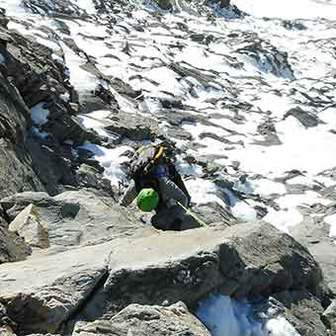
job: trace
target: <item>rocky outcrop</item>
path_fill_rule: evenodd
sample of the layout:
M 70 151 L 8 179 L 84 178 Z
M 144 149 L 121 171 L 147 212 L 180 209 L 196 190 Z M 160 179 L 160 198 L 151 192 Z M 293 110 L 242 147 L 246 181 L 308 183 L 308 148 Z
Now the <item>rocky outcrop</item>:
M 184 10 L 194 12 L 190 10 L 190 3 L 188 7 L 188 1 L 180 0 L 154 0 L 162 10 L 173 10 L 171 9 L 179 10 L 183 9 Z M 201 12 L 202 12 L 206 11 L 202 7 L 202 5 L 206 4 L 209 6 L 217 5 L 221 8 L 231 9 L 230 4 L 230 0 L 207 0 L 203 3 L 200 1 L 196 0 L 192 0 L 191 2 L 193 6 Z
M 282 292 L 275 295 L 275 298 L 279 300 L 285 307 L 284 315 L 291 324 L 293 325 L 300 335 L 310 335 L 323 336 L 327 335 L 328 331 L 327 325 L 323 322 L 323 315 L 324 309 L 320 300 L 313 296 L 308 291 L 292 291 L 290 292 Z
M 24 138 L 25 130 L 29 122 L 29 114 L 28 110 L 17 91 L 1 73 L 0 74 L 0 128 L 0 197 L 6 196 L 21 190 L 44 190 L 43 186 L 38 177 L 32 169 L 32 160 L 24 144 Z
M 292 230 L 292 234 L 295 238 L 295 239 L 308 248 L 311 253 L 319 264 L 323 272 L 325 282 L 329 288 L 335 295 L 336 291 L 336 247 L 333 241 L 329 236 L 329 225 L 320 220 L 313 221 L 309 220 L 306 220 Z
M 288 111 L 284 116 L 284 118 L 291 116 L 295 117 L 301 124 L 307 128 L 311 127 L 315 127 L 322 123 L 320 119 L 315 114 L 302 110 L 299 106 Z
M 269 42 L 260 38 L 256 33 L 237 31 L 230 34 L 230 38 L 227 43 L 235 47 L 236 53 L 242 54 L 251 58 L 261 70 L 267 73 L 271 73 L 277 76 L 290 79 L 294 79 L 294 73 L 288 60 L 288 54 L 280 50 Z
M 168 10 L 173 8 L 173 5 L 171 0 L 155 0 L 155 1 L 160 7 L 161 8 L 165 10 Z
M 64 190 L 64 185 L 79 185 L 76 177 L 75 160 L 67 143 L 69 141 L 76 145 L 80 144 L 87 140 L 94 142 L 100 142 L 97 134 L 85 129 L 74 115 L 74 105 L 72 101 L 64 99 L 66 95 L 70 96 L 73 89 L 70 84 L 63 64 L 55 58 L 52 50 L 38 43 L 31 37 L 26 38 L 14 31 L 8 30 L 5 23 L 0 32 L 1 52 L 4 60 L 0 67 L 1 86 L 0 91 L 0 103 L 2 107 L 0 113 L 0 165 L 1 169 L 0 180 L 0 198 L 21 191 L 31 190 L 38 191 L 47 191 L 52 194 L 56 194 Z
M 60 325 L 64 322 L 85 303 L 107 272 L 105 260 L 108 256 L 111 247 L 108 243 L 96 246 L 73 250 L 46 257 L 36 257 L 23 263 L 7 264 L 7 270 L 3 269 L 0 288 L 1 296 L 0 300 L 5 303 L 7 313 L 17 324 L 17 332 L 22 335 L 37 332 L 56 332 Z
M 121 142 L 124 138 L 139 142 L 146 140 L 154 140 L 158 132 L 158 127 L 157 122 L 153 119 L 144 117 L 125 114 L 120 114 L 109 117 L 112 122 L 109 122 L 105 128 L 110 131 L 116 134 L 120 137 Z
M 77 17 L 75 16 L 84 17 L 88 14 L 81 8 L 74 4 L 64 0 L 57 0 L 52 2 L 44 0 L 40 1 L 41 0 L 24 0 L 23 3 L 26 8 L 30 11 L 34 13 L 49 13 L 67 15 Z
M 55 251 L 67 249 L 71 247 L 91 245 L 104 242 L 125 235 L 134 235 L 139 230 L 141 230 L 141 225 L 137 223 L 137 219 L 127 210 L 122 209 L 109 197 L 100 195 L 93 190 L 83 190 L 77 191 L 69 191 L 61 194 L 55 197 L 51 197 L 44 193 L 24 193 L 1 200 L 2 205 L 8 218 L 13 220 L 9 226 L 10 230 L 18 232 L 23 237 L 30 246 L 43 248 L 50 247 L 50 250 Z
M 103 293 L 107 310 L 119 309 L 130 302 L 137 302 L 143 304 L 160 304 L 166 300 L 171 303 L 181 300 L 189 305 L 193 305 L 203 296 L 215 289 L 220 289 L 223 294 L 238 297 L 245 297 L 262 295 L 266 296 L 278 291 L 306 288 L 318 295 L 318 287 L 321 280 L 321 272 L 317 264 L 305 249 L 288 236 L 281 234 L 271 227 L 258 224 L 249 227 L 244 225 L 235 226 L 222 230 L 199 230 L 174 236 L 166 235 L 161 235 L 153 242 L 149 243 L 147 238 L 133 242 L 126 243 L 124 248 L 120 245 L 118 250 L 111 252 L 109 264 L 110 274 L 105 284 Z M 139 286 L 147 286 L 146 292 L 135 290 Z M 125 288 L 124 281 L 127 277 L 129 285 Z M 150 283 L 155 284 L 151 289 Z M 137 265 L 142 265 L 140 269 Z
M 240 298 L 262 295 L 266 296 L 286 291 L 306 291 L 313 298 L 321 294 L 321 271 L 308 252 L 290 237 L 267 225 L 237 225 L 229 228 L 201 229 L 179 233 L 153 234 L 150 230 L 142 233 L 142 238 L 131 239 L 121 238 L 98 244 L 73 248 L 48 255 L 40 254 L 26 261 L 0 266 L 0 301 L 4 303 L 9 317 L 18 325 L 17 330 L 20 335 L 35 332 L 55 332 L 68 323 L 68 327 L 75 321 L 91 321 L 103 317 L 103 321 L 97 321 L 91 324 L 78 324 L 77 332 L 81 335 L 94 333 L 101 325 L 119 330 L 123 324 L 133 326 L 138 330 L 152 330 L 149 316 L 145 321 L 130 319 L 135 310 L 142 316 L 147 316 L 147 311 L 155 312 L 164 326 L 174 317 L 172 308 L 129 306 L 134 303 L 141 305 L 165 305 L 183 301 L 190 307 L 194 307 L 198 300 L 212 292 L 220 290 L 224 294 Z M 179 327 L 185 323 L 190 326 L 188 314 L 183 312 Z
M 110 319 L 104 319 L 95 321 L 91 323 L 78 323 L 74 330 L 73 336 L 86 336 L 111 335 L 126 336 L 130 335 L 145 336 L 149 335 L 158 336 L 163 334 L 168 336 L 183 335 L 211 336 L 209 331 L 203 326 L 201 322 L 194 317 L 183 303 L 180 302 L 168 307 L 154 306 L 145 306 L 137 304 L 133 304 L 128 306 Z
M 323 336 L 335 332 L 335 304 L 330 302 L 336 289 L 335 245 L 321 214 L 334 210 L 309 202 L 326 195 L 335 201 L 335 172 L 307 172 L 306 177 L 314 176 L 313 186 L 290 185 L 291 178 L 305 175 L 304 169 L 296 169 L 294 160 L 292 170 L 282 175 L 275 162 L 272 173 L 253 172 L 254 158 L 273 149 L 283 155 L 283 145 L 290 147 L 286 131 L 299 122 L 299 131 L 315 132 L 328 139 L 335 132 L 328 109 L 334 108 L 333 69 L 328 55 L 333 49 L 333 41 L 319 37 L 311 28 L 316 21 L 301 22 L 247 18 L 237 22 L 242 13 L 226 0 L 193 1 L 177 0 L 154 0 L 139 11 L 131 11 L 139 5 L 137 1 L 93 0 L 88 8 L 85 1 L 61 0 L 23 0 L 23 7 L 35 15 L 10 18 L 12 30 L 7 28 L 8 18 L 0 14 L 0 334 L 13 336 L 68 335 L 86 336 L 109 335 L 209 335 L 209 331 L 193 315 L 199 302 L 215 293 L 250 302 L 276 300 L 281 312 L 302 336 Z M 134 208 L 121 208 L 117 203 L 116 187 L 103 177 L 105 166 L 112 175 L 122 175 L 125 162 L 120 163 L 130 152 L 117 153 L 118 145 L 127 145 L 130 149 L 157 138 L 175 140 L 182 173 L 195 181 L 192 196 L 196 215 L 211 225 L 186 232 L 161 232 L 145 224 L 150 215 L 139 214 Z M 304 213 L 311 212 L 312 223 L 304 216 L 294 235 L 312 254 L 292 238 L 269 225 L 260 223 L 241 224 L 239 218 L 262 218 L 279 210 L 279 215 L 296 213 L 296 206 L 307 201 L 309 205 L 298 209 Z M 301 46 L 309 48 L 319 46 L 324 56 L 310 61 Z M 92 153 L 80 146 L 87 141 L 112 150 Z M 333 26 L 322 19 L 316 31 L 333 31 Z M 290 200 L 300 194 L 304 200 L 292 206 Z M 85 120 L 89 126 L 99 124 L 96 130 L 84 128 Z M 302 194 L 307 191 L 322 192 L 315 196 Z M 297 35 L 300 29 L 307 29 L 307 35 Z M 298 46 L 297 50 L 291 49 L 289 41 Z M 287 216 L 290 225 L 295 216 Z M 103 108 L 103 113 L 89 114 Z
M 31 254 L 31 249 L 19 235 L 8 230 L 8 225 L 6 221 L 2 218 L 0 213 L 0 264 L 7 262 L 12 262 L 22 260 L 24 260 L 27 256 Z
M 181 300 L 191 308 L 203 297 L 214 291 L 220 290 L 224 294 L 240 298 L 262 295 L 266 296 L 283 291 L 305 290 L 315 295 L 320 295 L 321 272 L 318 266 L 308 252 L 288 236 L 267 225 L 257 224 L 253 225 L 239 225 L 224 229 L 201 229 L 179 233 L 153 234 L 150 229 L 142 233 L 142 238 L 130 239 L 122 238 L 99 244 L 74 248 L 46 256 L 41 254 L 20 263 L 0 265 L 0 301 L 5 304 L 9 316 L 18 326 L 19 335 L 31 332 L 55 332 L 69 321 L 94 320 L 104 316 L 104 320 L 117 319 L 114 315 L 132 303 L 151 305 L 173 304 Z M 30 281 L 34 276 L 34 282 Z

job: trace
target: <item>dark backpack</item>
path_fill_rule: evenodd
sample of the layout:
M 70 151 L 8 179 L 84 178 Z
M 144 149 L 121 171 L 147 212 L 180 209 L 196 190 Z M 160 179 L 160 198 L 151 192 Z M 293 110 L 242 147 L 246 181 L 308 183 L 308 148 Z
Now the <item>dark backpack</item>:
M 133 157 L 130 162 L 129 173 L 130 178 L 132 178 L 136 180 L 142 177 L 150 176 L 153 169 L 156 165 L 160 164 L 165 163 L 169 164 L 170 160 L 167 155 L 167 151 L 165 147 L 161 145 L 154 145 L 150 145 L 142 146 L 136 151 Z

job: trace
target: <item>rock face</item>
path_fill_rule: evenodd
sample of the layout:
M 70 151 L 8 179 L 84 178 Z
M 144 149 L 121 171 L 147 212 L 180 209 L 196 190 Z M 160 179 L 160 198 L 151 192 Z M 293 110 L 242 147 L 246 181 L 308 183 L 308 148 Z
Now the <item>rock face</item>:
M 300 243 L 308 247 L 309 251 L 311 252 L 315 259 L 319 264 L 323 272 L 324 280 L 332 292 L 336 292 L 336 266 L 335 268 L 336 258 L 335 254 L 336 252 L 336 247 L 333 241 L 329 235 L 329 226 L 322 221 L 313 222 L 313 226 L 310 220 L 308 220 L 303 223 L 299 225 L 294 229 L 292 234 Z
M 127 139 L 140 142 L 146 140 L 154 140 L 158 131 L 158 127 L 156 121 L 152 119 L 138 116 L 131 116 L 120 114 L 114 116 L 110 118 L 113 122 L 107 125 L 106 129 L 115 133 L 120 137 L 120 140 Z
M 47 256 L 43 255 L 15 264 L 5 264 L 0 267 L 0 299 L 5 305 L 9 316 L 18 326 L 19 335 L 34 332 L 55 332 L 63 325 L 72 320 L 93 320 L 103 317 L 108 320 L 130 304 L 152 305 L 173 304 L 181 300 L 191 308 L 203 297 L 214 291 L 219 290 L 225 294 L 237 297 L 245 297 L 263 295 L 267 296 L 284 290 L 306 290 L 315 295 L 320 295 L 321 271 L 308 252 L 288 236 L 267 225 L 257 224 L 253 225 L 239 225 L 224 229 L 201 229 L 179 233 L 154 234 L 147 231 L 145 237 L 133 239 L 120 238 L 98 245 L 77 248 Z M 34 282 L 29 280 L 34 277 Z
M 144 336 L 151 335 L 155 336 L 164 335 L 170 336 L 181 335 L 210 336 L 209 332 L 193 315 L 189 313 L 187 307 L 181 302 L 168 307 L 154 306 L 144 306 L 137 304 L 133 304 L 128 306 L 109 320 L 98 320 L 92 323 L 80 324 L 75 328 L 73 336 L 96 336 L 105 335 L 126 336 L 131 335 Z
M 319 284 L 321 280 L 321 272 L 317 264 L 305 249 L 288 236 L 281 234 L 271 227 L 258 224 L 250 226 L 235 226 L 222 230 L 198 230 L 177 235 L 162 235 L 150 242 L 151 238 L 140 239 L 134 242 L 130 241 L 111 253 L 109 263 L 110 274 L 101 293 L 105 299 L 106 311 L 117 310 L 131 302 L 137 302 L 143 304 L 161 304 L 167 300 L 171 303 L 181 300 L 192 307 L 201 297 L 218 288 L 223 294 L 238 297 L 245 297 L 263 295 L 269 295 L 274 292 L 305 288 L 317 294 Z M 138 291 L 139 287 L 145 286 L 146 291 Z M 129 285 L 125 286 L 125 278 Z M 100 305 L 104 302 L 99 298 Z M 154 288 L 150 285 L 155 283 Z
M 4 76 L 0 72 L 0 106 L 1 104 L 0 114 L 0 197 L 6 196 L 21 190 L 44 190 L 43 186 L 38 177 L 32 169 L 32 160 L 24 144 L 24 137 L 25 129 L 27 125 L 28 111 L 19 95 Z
M 47 191 L 52 194 L 56 194 L 64 190 L 64 185 L 78 185 L 75 171 L 74 158 L 69 147 L 65 142 L 70 141 L 78 145 L 87 140 L 99 143 L 98 135 L 84 128 L 74 113 L 74 102 L 63 100 L 63 95 L 70 95 L 72 88 L 69 84 L 64 65 L 55 59 L 51 49 L 39 44 L 30 37 L 26 38 L 14 31 L 8 29 L 5 23 L 0 31 L 0 42 L 1 54 L 4 60 L 0 67 L 0 166 L 1 170 L 0 179 L 0 198 L 18 192 L 31 190 L 38 191 Z

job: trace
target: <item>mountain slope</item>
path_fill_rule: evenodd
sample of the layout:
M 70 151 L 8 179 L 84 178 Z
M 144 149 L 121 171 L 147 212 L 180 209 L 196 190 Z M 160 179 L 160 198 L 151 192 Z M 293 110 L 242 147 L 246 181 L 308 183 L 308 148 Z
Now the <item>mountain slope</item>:
M 121 184 L 125 183 L 125 163 L 138 145 L 149 140 L 168 139 L 175 144 L 179 168 L 190 191 L 195 211 L 208 223 L 220 228 L 242 222 L 251 223 L 262 220 L 291 235 L 309 249 L 319 263 L 332 293 L 336 290 L 335 262 L 336 210 L 335 206 L 336 166 L 335 82 L 336 18 L 334 1 L 305 1 L 278 5 L 263 1 L 190 1 L 105 1 L 99 0 L 11 1 L 1 0 L 0 6 L 6 8 L 8 20 L 2 16 L 0 60 L 4 92 L 16 88 L 11 94 L 17 101 L 6 109 L 16 110 L 9 126 L 4 121 L 8 113 L 0 114 L 0 135 L 4 142 L 0 162 L 10 162 L 8 172 L 3 175 L 0 195 L 4 197 L 26 190 L 45 191 L 54 196 L 70 189 L 88 188 L 116 198 Z M 9 208 L 4 211 L 7 221 L 14 219 L 18 212 L 11 213 Z M 141 216 L 132 209 L 131 221 Z M 103 240 L 104 230 L 97 235 Z

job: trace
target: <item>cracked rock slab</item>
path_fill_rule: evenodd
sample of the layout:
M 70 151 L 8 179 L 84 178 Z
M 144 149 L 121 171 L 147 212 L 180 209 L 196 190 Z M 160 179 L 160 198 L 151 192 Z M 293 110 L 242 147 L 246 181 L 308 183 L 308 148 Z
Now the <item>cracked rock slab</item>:
M 260 224 L 237 225 L 227 228 L 222 227 L 199 229 L 177 233 L 166 232 L 162 234 L 132 240 L 126 239 L 120 242 L 117 249 L 113 249 L 109 261 L 109 275 L 103 287 L 84 309 L 82 314 L 92 320 L 105 314 L 111 316 L 130 304 L 135 302 L 141 304 L 160 305 L 164 302 L 171 304 L 182 300 L 189 306 L 193 306 L 203 297 L 214 291 L 219 290 L 224 294 L 239 298 L 255 296 L 266 296 L 282 290 L 305 289 L 316 292 L 322 279 L 320 268 L 306 249 L 296 242 L 288 235 L 281 233 L 270 225 Z
M 8 315 L 18 326 L 19 334 L 27 334 L 37 332 L 47 333 L 45 332 L 55 333 L 63 322 L 67 320 L 85 301 L 95 288 L 99 282 L 106 274 L 107 258 L 111 248 L 110 243 L 76 249 L 50 256 L 42 256 L 24 261 L 11 264 L 4 264 L 0 266 L 0 300 L 6 306 Z
M 130 335 L 143 336 L 154 335 L 152 336 L 167 335 L 165 336 L 185 335 L 210 336 L 210 333 L 197 318 L 192 315 L 184 304 L 180 302 L 169 307 L 155 306 L 144 306 L 137 304 L 131 304 L 109 320 L 98 320 L 91 323 L 78 323 L 73 334 L 75 336 L 128 336 Z
M 153 234 L 149 229 L 141 238 L 120 238 L 100 245 L 81 247 L 52 255 L 41 254 L 22 262 L 0 265 L 0 301 L 5 305 L 9 318 L 18 324 L 18 334 L 26 334 L 36 332 L 47 332 L 56 333 L 65 322 L 82 320 L 110 319 L 117 313 L 132 303 L 151 305 L 173 304 L 182 301 L 192 307 L 203 297 L 214 291 L 220 290 L 224 294 L 236 297 L 245 297 L 263 295 L 267 296 L 282 290 L 304 289 L 313 293 L 317 292 L 322 279 L 320 269 L 308 251 L 289 236 L 266 224 L 257 223 L 246 225 L 242 224 L 227 228 L 204 228 L 181 232 L 165 232 Z

